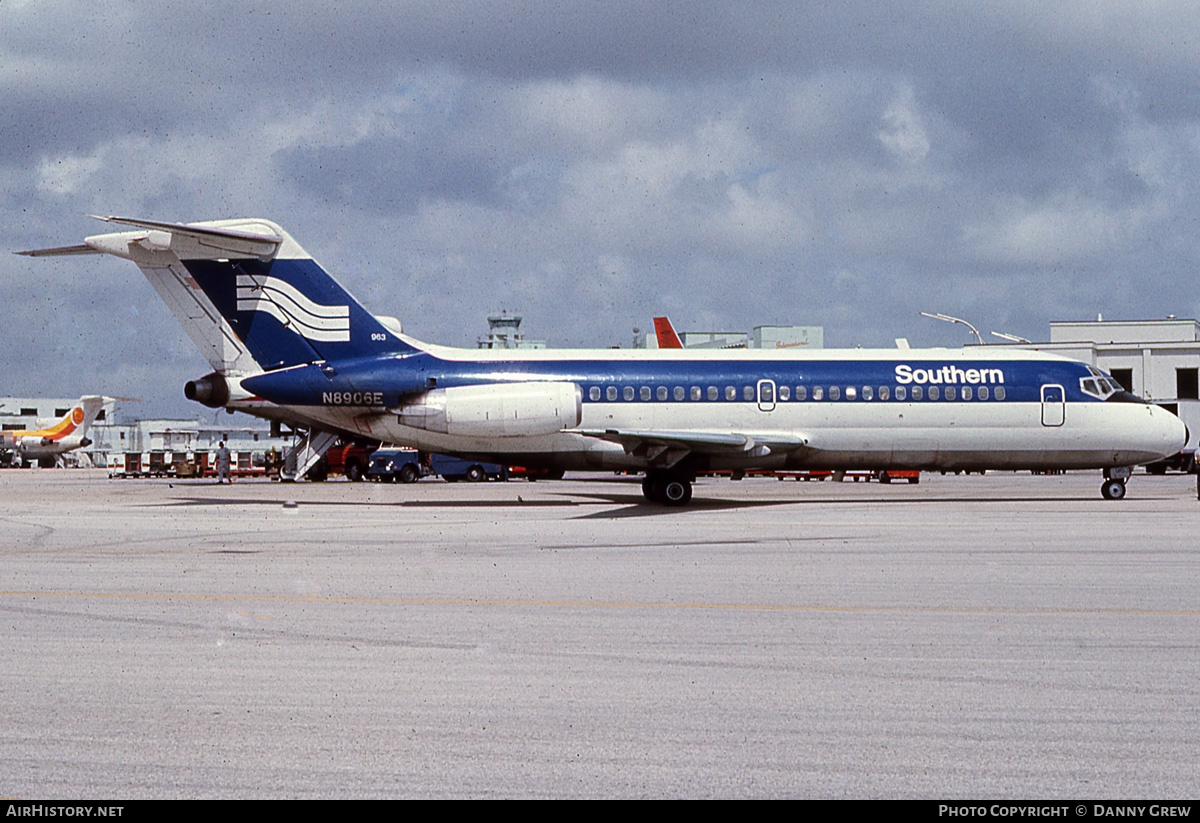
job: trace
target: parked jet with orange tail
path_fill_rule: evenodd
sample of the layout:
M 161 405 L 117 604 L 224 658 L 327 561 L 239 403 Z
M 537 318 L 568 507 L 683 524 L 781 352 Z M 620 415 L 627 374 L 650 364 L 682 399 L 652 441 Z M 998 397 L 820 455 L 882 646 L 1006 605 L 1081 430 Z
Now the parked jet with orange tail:
M 92 441 L 86 435 L 104 403 L 104 398 L 97 396 L 84 396 L 60 419 L 51 426 L 32 430 L 0 431 L 0 452 L 10 452 L 23 463 L 28 464 L 37 461 L 43 466 L 53 466 L 58 456 L 70 451 L 90 445 Z

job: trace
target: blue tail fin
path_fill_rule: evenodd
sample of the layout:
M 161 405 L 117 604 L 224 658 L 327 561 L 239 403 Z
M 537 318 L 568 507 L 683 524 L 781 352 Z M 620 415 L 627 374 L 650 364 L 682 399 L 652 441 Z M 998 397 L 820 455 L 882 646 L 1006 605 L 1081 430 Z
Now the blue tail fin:
M 282 241 L 274 258 L 251 257 L 227 258 L 180 256 L 180 260 L 262 368 L 269 370 L 318 361 L 330 361 L 417 350 L 367 310 L 281 230 Z
M 419 350 L 400 335 L 398 324 L 385 323 L 368 312 L 278 225 L 263 219 L 235 219 L 183 224 L 110 216 L 99 219 L 137 229 L 88 237 L 82 245 L 22 252 L 31 256 L 103 253 L 136 261 L 219 372 L 231 356 L 223 344 L 230 332 L 211 312 L 215 308 L 260 367 L 267 370 L 308 363 L 349 359 L 392 353 L 409 353 Z

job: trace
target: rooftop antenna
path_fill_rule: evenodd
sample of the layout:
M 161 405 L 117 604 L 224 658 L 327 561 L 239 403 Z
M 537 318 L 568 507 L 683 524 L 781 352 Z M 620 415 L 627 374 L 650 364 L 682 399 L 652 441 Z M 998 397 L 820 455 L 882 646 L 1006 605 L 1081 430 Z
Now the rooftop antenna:
M 985 344 L 978 330 L 971 324 L 965 320 L 940 313 L 931 313 L 920 311 L 921 315 L 929 318 L 951 323 L 965 325 L 972 333 L 975 337 L 979 345 L 985 345 Z

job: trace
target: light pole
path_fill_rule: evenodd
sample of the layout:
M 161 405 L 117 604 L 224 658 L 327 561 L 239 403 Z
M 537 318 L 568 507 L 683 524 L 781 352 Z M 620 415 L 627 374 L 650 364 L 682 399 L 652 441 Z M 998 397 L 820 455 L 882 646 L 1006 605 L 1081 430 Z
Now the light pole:
M 926 317 L 952 323 L 965 325 L 974 335 L 979 345 L 985 345 L 979 332 L 974 326 L 965 320 L 940 313 L 930 313 L 921 311 L 920 314 Z

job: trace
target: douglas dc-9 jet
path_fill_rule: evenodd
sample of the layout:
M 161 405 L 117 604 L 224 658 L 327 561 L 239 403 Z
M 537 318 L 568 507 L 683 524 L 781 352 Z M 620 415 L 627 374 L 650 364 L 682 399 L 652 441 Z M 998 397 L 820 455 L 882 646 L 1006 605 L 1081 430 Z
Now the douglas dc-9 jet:
M 104 253 L 137 263 L 212 365 L 212 373 L 186 383 L 185 395 L 206 405 L 247 412 L 309 429 L 311 449 L 340 435 L 499 462 L 561 470 L 637 470 L 645 473 L 643 492 L 647 499 L 674 506 L 690 501 L 693 481 L 702 472 L 787 469 L 954 470 L 1009 469 L 1104 469 L 1103 497 L 1122 498 L 1131 467 L 1178 452 L 1188 437 L 1178 417 L 1123 390 L 1112 377 L 1090 365 L 1047 353 L 1009 349 L 773 350 L 467 350 L 424 343 L 404 334 L 396 319 L 371 315 L 277 224 L 263 219 L 237 219 L 185 224 L 105 217 L 132 230 L 89 237 L 80 245 L 21 253 L 36 256 Z

